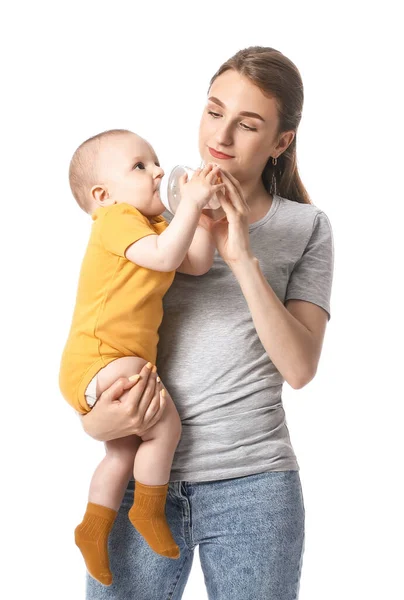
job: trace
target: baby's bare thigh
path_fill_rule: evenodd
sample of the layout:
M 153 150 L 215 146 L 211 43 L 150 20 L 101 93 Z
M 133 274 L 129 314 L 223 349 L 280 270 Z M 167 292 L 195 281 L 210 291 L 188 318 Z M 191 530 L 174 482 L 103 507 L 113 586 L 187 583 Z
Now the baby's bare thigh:
M 98 372 L 97 377 L 97 398 L 120 377 L 129 377 L 139 372 L 147 361 L 139 357 L 122 357 L 110 363 Z M 141 439 L 145 441 L 157 438 L 168 438 L 168 440 L 179 438 L 181 433 L 181 421 L 174 403 L 168 391 L 166 389 L 166 406 L 162 415 L 158 422 L 152 427 L 147 430 Z
M 131 356 L 129 357 L 121 357 L 111 362 L 103 368 L 97 373 L 97 385 L 96 390 L 97 398 L 118 379 L 121 377 L 127 377 L 127 378 L 140 372 L 147 361 L 139 357 Z

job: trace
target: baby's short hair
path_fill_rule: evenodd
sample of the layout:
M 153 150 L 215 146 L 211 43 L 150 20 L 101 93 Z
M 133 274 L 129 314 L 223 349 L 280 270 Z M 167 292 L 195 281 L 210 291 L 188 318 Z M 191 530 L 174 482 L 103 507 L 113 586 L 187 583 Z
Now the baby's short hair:
M 96 184 L 98 175 L 97 168 L 97 160 L 102 141 L 114 136 L 133 133 L 128 130 L 122 129 L 114 129 L 102 132 L 86 140 L 76 149 L 71 160 L 69 170 L 69 179 L 70 187 L 74 197 L 81 208 L 88 213 L 90 209 L 90 200 L 88 193 L 92 186 Z

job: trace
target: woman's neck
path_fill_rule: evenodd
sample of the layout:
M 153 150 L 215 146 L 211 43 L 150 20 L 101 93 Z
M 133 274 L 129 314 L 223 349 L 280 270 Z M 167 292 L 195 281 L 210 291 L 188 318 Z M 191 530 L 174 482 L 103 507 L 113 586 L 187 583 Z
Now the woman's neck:
M 272 195 L 267 192 L 263 184 L 261 178 L 258 182 L 246 182 L 245 184 L 241 184 L 245 199 L 250 208 L 249 219 L 249 225 L 261 219 L 268 213 L 273 201 Z
M 250 212 L 248 218 L 249 224 L 253 224 L 263 218 L 268 212 L 271 206 L 272 206 L 273 198 L 266 190 L 261 180 L 260 182 L 240 184 L 241 186 L 245 200 L 250 208 Z M 204 209 L 204 212 L 209 216 L 215 220 L 223 218 L 225 214 L 221 206 L 218 210 Z

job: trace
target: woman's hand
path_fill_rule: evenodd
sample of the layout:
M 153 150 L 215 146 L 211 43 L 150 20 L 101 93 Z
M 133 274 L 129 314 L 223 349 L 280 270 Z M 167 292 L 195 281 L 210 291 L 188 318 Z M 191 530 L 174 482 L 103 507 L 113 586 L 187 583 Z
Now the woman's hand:
M 225 192 L 218 195 L 223 209 L 226 216 L 219 220 L 210 222 L 210 230 L 218 250 L 223 259 L 231 268 L 236 264 L 249 259 L 254 258 L 250 248 L 248 215 L 250 210 L 244 198 L 240 183 L 229 173 L 221 168 L 220 175 L 222 180 L 225 185 Z
M 92 437 L 100 441 L 106 441 L 135 434 L 141 436 L 151 427 L 160 420 L 166 405 L 162 383 L 157 380 L 157 374 L 144 366 L 140 372 L 140 379 L 131 381 L 123 377 L 119 379 L 103 392 L 90 412 L 81 417 L 84 430 Z

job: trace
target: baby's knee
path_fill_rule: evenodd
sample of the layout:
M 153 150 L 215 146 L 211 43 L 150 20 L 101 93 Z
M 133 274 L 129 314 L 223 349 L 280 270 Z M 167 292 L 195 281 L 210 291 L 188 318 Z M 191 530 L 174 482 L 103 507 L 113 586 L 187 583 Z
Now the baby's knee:
M 137 436 L 133 435 L 122 438 L 111 440 L 105 443 L 106 455 L 108 459 L 115 462 L 123 467 L 133 466 L 133 462 L 140 444 L 141 442 L 141 438 Z

